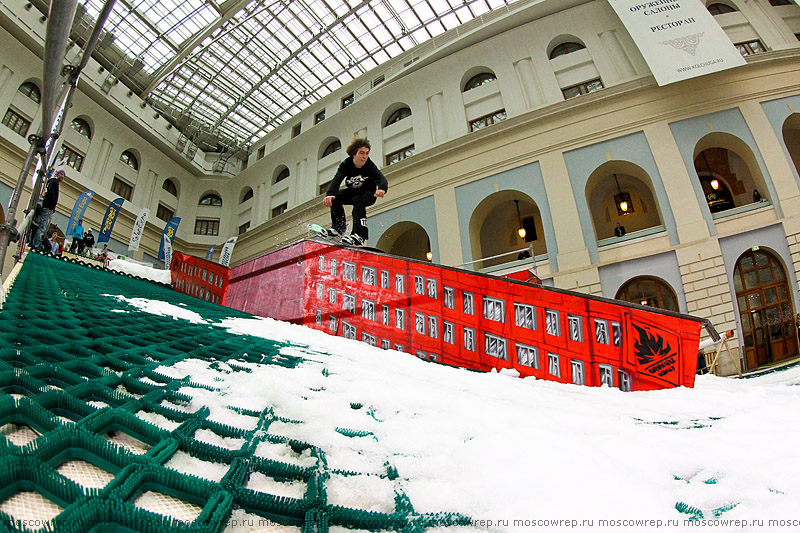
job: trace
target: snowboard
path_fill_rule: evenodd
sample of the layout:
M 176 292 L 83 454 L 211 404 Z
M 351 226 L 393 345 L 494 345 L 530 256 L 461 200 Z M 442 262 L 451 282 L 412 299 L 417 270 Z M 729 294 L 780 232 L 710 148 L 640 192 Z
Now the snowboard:
M 314 236 L 329 242 L 340 243 L 340 238 L 333 238 L 329 237 L 326 233 L 326 228 L 318 224 L 311 223 L 307 225 L 307 230 Z
M 326 228 L 318 224 L 312 223 L 307 225 L 308 231 L 315 237 L 340 246 L 348 248 L 359 249 L 379 253 L 384 253 L 382 250 L 372 247 L 364 245 L 358 246 L 349 245 L 342 243 L 340 239 L 334 239 L 326 235 Z

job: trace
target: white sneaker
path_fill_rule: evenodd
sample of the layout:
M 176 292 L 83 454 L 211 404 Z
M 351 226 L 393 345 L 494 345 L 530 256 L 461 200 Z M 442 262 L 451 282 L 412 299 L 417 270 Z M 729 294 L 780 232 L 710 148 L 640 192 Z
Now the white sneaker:
M 341 239 L 341 243 L 350 246 L 362 246 L 365 244 L 366 240 L 362 237 L 356 234 L 351 234 L 346 236 Z

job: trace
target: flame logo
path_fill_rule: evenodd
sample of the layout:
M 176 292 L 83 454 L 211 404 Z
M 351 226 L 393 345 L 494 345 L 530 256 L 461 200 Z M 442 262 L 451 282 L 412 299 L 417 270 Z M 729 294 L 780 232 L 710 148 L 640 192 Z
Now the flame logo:
M 645 329 L 633 323 L 634 328 L 639 332 L 639 338 L 635 341 L 634 348 L 634 352 L 640 365 L 647 365 L 651 363 L 656 359 L 660 359 L 672 355 L 672 349 L 668 341 L 664 346 L 664 338 L 657 334 L 652 335 Z

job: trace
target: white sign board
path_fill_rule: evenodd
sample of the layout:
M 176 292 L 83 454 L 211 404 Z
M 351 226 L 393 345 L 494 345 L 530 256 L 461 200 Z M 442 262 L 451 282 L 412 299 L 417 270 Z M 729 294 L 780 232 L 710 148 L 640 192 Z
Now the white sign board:
M 138 215 L 133 227 L 128 247 L 129 251 L 137 251 L 139 247 L 140 242 L 145 226 L 147 218 L 150 212 L 148 208 L 143 208 Z
M 172 242 L 166 234 L 162 236 L 163 242 L 164 258 L 165 270 L 171 270 L 172 255 L 173 253 Z
M 700 0 L 608 0 L 637 45 L 660 86 L 742 65 L 746 62 L 724 31 Z
M 233 248 L 238 238 L 239 237 L 235 236 L 228 239 L 223 246 L 220 256 L 219 264 L 223 266 L 228 267 L 231 259 Z

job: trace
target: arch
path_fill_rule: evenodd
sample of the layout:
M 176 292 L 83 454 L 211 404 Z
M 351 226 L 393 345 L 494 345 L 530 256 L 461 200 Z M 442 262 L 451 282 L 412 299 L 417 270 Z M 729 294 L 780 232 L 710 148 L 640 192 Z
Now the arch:
M 431 252 L 429 236 L 423 227 L 415 222 L 405 221 L 393 225 L 386 230 L 381 236 L 376 246 L 390 254 L 419 260 L 426 261 L 428 252 Z
M 223 204 L 221 196 L 216 192 L 208 192 L 201 196 L 198 205 L 202 206 L 221 207 Z
M 651 179 L 645 170 L 635 164 L 625 161 L 615 160 L 601 165 L 591 173 L 586 184 L 585 195 L 596 239 L 601 240 L 615 237 L 615 230 L 617 222 L 624 228 L 627 234 L 663 225 L 663 219 Z M 621 200 L 628 200 L 629 206 L 619 206 Z
M 727 3 L 719 2 L 714 2 L 707 5 L 707 9 L 713 16 L 739 11 L 736 7 L 731 5 Z
M 490 69 L 483 67 L 477 67 L 467 71 L 462 78 L 461 82 L 462 92 L 466 92 L 488 83 L 495 82 L 497 78 L 494 72 Z
M 548 59 L 551 60 L 562 55 L 573 53 L 586 48 L 585 42 L 573 35 L 564 35 L 561 35 L 551 40 L 547 48 Z
M 389 126 L 406 118 L 412 116 L 412 111 L 408 105 L 401 103 L 397 103 L 387 109 L 384 113 L 382 120 L 384 127 Z
M 549 59 L 553 59 L 560 56 L 565 55 L 582 50 L 586 48 L 585 46 L 579 43 L 572 41 L 567 41 L 569 42 L 562 43 L 554 47 L 551 51 L 549 55 Z
M 87 117 L 80 116 L 72 120 L 70 127 L 76 132 L 90 140 L 91 140 L 92 136 L 92 127 Z
M 164 180 L 161 188 L 177 198 L 178 196 L 178 187 L 174 179 L 175 178 L 168 178 Z
M 124 164 L 136 171 L 140 170 L 139 169 L 140 162 L 138 154 L 135 153 L 134 150 L 129 149 L 122 152 L 120 156 L 120 161 Z
M 41 104 L 41 91 L 38 85 L 31 81 L 26 81 L 19 86 L 18 91 L 33 101 L 37 104 Z
M 755 247 L 744 252 L 737 260 L 733 275 L 733 280 L 744 345 L 746 368 L 750 369 L 791 358 L 797 355 L 797 331 L 791 286 L 788 280 L 785 266 L 777 253 L 764 247 Z
M 515 261 L 521 258 L 526 247 L 533 246 L 535 256 L 548 253 L 540 211 L 534 200 L 525 193 L 515 190 L 503 190 L 490 195 L 478 204 L 470 217 L 469 226 L 470 245 L 473 259 L 478 259 L 507 254 L 493 259 L 487 259 L 476 264 L 478 269 Z M 518 231 L 521 224 L 529 230 L 524 238 Z M 516 212 L 519 205 L 519 214 Z
M 290 172 L 288 166 L 282 165 L 275 169 L 273 176 L 272 183 L 273 185 L 278 183 L 290 177 Z
M 617 292 L 615 299 L 671 311 L 680 312 L 677 296 L 673 288 L 664 279 L 654 276 L 637 276 L 629 280 L 622 285 Z
M 782 135 L 784 143 L 789 154 L 790 159 L 793 163 L 796 175 L 800 176 L 800 113 L 796 112 L 787 117 L 782 127 Z
M 321 159 L 327 156 L 337 152 L 342 149 L 341 141 L 335 137 L 329 137 L 321 143 L 319 148 L 318 159 Z
M 254 194 L 253 190 L 250 186 L 245 186 L 241 191 L 239 197 L 239 204 L 243 203 L 253 198 Z
M 762 200 L 770 200 L 767 184 L 755 155 L 747 143 L 735 136 L 727 133 L 715 132 L 702 137 L 695 146 L 693 157 L 695 172 L 703 191 L 707 206 L 712 213 L 716 213 Z

